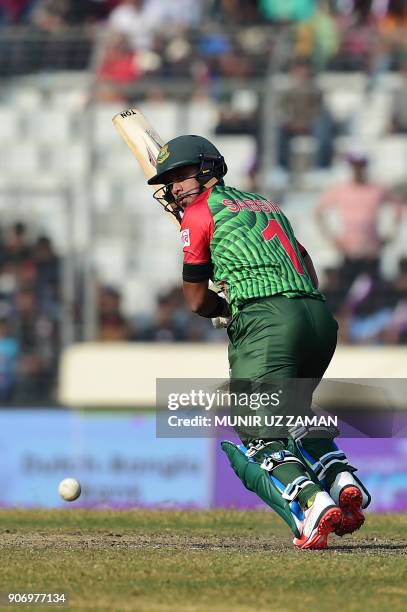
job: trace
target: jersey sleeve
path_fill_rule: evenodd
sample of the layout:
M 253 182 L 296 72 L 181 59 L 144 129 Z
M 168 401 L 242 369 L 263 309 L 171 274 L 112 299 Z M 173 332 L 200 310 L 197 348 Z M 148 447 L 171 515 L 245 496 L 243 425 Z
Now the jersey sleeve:
M 198 282 L 211 278 L 213 270 L 211 258 L 210 245 L 213 233 L 213 219 L 206 202 L 204 205 L 198 204 L 186 212 L 182 221 L 181 228 L 181 236 L 183 244 L 184 263 L 183 264 L 183 280 L 190 282 Z
M 304 257 L 308 255 L 308 253 L 304 246 L 296 239 L 296 242 L 299 250 L 302 257 Z

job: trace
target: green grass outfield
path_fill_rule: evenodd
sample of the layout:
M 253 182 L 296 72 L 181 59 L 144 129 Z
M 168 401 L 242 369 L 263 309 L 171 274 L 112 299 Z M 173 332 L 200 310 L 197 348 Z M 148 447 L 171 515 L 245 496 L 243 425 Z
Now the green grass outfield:
M 0 592 L 66 592 L 70 596 L 70 609 L 151 612 L 285 611 L 395 611 L 407 609 L 407 515 L 369 515 L 365 527 L 356 534 L 342 538 L 333 536 L 327 551 L 298 551 L 293 549 L 289 532 L 277 516 L 267 511 L 217 511 L 195 512 L 134 510 L 130 511 L 89 511 L 72 508 L 68 510 L 40 511 L 0 510 Z M 36 610 L 57 609 L 37 605 L 28 607 Z M 6 609 L 27 609 L 28 606 L 13 606 Z

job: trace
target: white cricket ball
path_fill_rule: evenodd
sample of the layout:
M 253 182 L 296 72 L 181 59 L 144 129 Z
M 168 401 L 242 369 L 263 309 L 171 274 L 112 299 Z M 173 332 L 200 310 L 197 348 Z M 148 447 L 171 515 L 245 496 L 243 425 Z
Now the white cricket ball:
M 74 501 L 80 496 L 81 492 L 81 485 L 76 479 L 72 478 L 66 478 L 59 483 L 58 489 L 59 495 L 66 501 Z

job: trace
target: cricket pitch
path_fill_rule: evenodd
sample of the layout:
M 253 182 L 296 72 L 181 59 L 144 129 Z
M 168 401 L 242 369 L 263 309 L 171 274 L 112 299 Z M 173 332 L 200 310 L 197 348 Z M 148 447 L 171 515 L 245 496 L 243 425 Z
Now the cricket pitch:
M 69 608 L 77 610 L 136 610 L 140 612 L 227 612 L 248 612 L 259 608 L 276 612 L 294 609 L 328 611 L 364 611 L 403 610 L 407 595 L 405 576 L 407 564 L 407 516 L 394 514 L 368 515 L 364 528 L 350 536 L 330 538 L 330 547 L 325 551 L 298 551 L 293 548 L 289 531 L 277 516 L 268 511 L 179 511 L 173 510 L 91 511 L 72 508 L 65 510 L 0 510 L 0 592 L 64 592 L 68 594 Z M 35 604 L 35 610 L 49 609 Z M 22 609 L 20 605 L 6 609 Z

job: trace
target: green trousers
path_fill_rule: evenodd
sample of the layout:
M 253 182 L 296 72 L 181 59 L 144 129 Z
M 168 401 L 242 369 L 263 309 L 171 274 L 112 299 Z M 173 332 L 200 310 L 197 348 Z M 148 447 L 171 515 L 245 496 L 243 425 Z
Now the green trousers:
M 255 414 L 260 416 L 264 424 L 264 415 L 284 418 L 287 414 L 311 415 L 312 395 L 329 364 L 336 348 L 338 326 L 324 301 L 311 298 L 290 298 L 280 295 L 251 301 L 244 305 L 228 327 L 231 391 L 257 393 L 281 393 L 281 400 L 278 406 L 257 409 Z M 262 426 L 235 427 L 244 445 L 259 438 L 266 440 L 280 440 L 283 446 L 287 448 L 287 432 L 282 428 Z M 336 448 L 331 439 L 321 438 L 303 439 L 303 445 L 316 459 Z M 278 476 L 285 485 L 300 473 L 288 465 L 277 469 Z M 235 414 L 250 414 L 248 407 L 235 409 Z M 336 468 L 332 473 L 332 480 L 336 474 Z
M 298 378 L 321 379 L 336 349 L 338 325 L 323 301 L 311 298 L 287 298 L 282 295 L 250 301 L 244 305 L 228 327 L 229 345 L 229 361 L 232 379 L 247 379 L 258 380 L 266 377 L 285 378 Z

